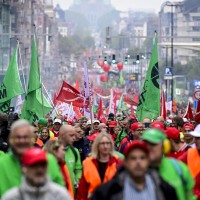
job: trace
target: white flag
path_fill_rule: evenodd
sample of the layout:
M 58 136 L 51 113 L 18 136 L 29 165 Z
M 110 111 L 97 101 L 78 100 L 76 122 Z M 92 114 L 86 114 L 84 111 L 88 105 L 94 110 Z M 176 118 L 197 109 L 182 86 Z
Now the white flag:
M 17 98 L 16 104 L 15 107 L 15 112 L 19 114 L 21 114 L 21 111 L 23 104 L 22 96 L 20 94 Z

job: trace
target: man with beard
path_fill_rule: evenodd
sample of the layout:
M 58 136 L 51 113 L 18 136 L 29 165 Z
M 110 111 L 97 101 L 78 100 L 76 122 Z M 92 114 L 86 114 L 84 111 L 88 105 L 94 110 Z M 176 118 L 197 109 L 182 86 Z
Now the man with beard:
M 36 197 L 38 198 L 36 199 L 53 200 L 56 198 L 58 200 L 64 200 L 62 199 L 70 200 L 69 194 L 65 188 L 58 185 L 54 183 L 49 179 L 47 177 L 47 156 L 45 152 L 38 148 L 31 148 L 27 150 L 26 150 L 22 157 L 21 164 L 22 162 L 22 171 L 24 176 L 23 179 L 21 186 L 12 189 L 6 193 L 2 200 L 14 200 L 18 199 L 25 200 L 29 200 L 33 199 Z

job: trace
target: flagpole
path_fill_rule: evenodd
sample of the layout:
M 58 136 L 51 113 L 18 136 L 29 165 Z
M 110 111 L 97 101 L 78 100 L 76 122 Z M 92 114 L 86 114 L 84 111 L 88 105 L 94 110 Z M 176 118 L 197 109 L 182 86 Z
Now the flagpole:
M 19 49 L 19 55 L 21 67 L 23 79 L 25 91 L 25 94 L 27 92 L 27 88 L 25 79 L 24 70 L 23 64 L 22 61 L 21 53 L 20 48 L 20 44 L 18 39 L 17 42 Z
M 41 68 L 39 63 L 38 54 L 37 57 L 39 68 L 40 83 L 41 85 L 41 93 L 42 105 L 42 109 L 43 117 L 45 117 L 44 106 L 44 102 L 43 93 L 42 86 L 41 82 L 42 84 L 41 73 Z M 37 33 L 35 23 L 34 26 L 34 33 L 33 37 L 35 37 L 36 43 L 36 47 L 38 53 L 38 46 Z

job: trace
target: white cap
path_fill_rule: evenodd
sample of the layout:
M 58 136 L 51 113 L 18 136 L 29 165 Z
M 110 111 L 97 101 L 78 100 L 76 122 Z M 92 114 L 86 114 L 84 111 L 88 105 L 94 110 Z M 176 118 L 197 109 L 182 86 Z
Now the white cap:
M 99 120 L 95 120 L 94 119 L 93 124 L 95 123 L 99 123 L 100 125 L 100 121 Z
M 91 120 L 88 120 L 87 123 L 87 125 L 91 125 Z
M 188 120 L 187 118 L 183 118 L 184 123 L 189 121 Z
M 56 118 L 57 119 L 55 119 L 53 124 L 57 123 L 62 124 L 62 121 L 61 120 Z
M 172 122 L 172 120 L 171 119 L 167 119 L 166 123 L 167 122 L 169 124 L 173 123 Z
M 197 125 L 195 129 L 194 130 L 194 131 L 189 132 L 189 134 L 195 137 L 200 137 L 200 124 L 198 125 Z

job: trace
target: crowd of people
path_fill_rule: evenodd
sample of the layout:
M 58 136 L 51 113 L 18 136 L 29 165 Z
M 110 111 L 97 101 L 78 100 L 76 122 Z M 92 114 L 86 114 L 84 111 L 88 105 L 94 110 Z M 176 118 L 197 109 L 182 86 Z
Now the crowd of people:
M 135 116 L 124 116 L 122 113 L 116 116 L 110 112 L 107 118 L 107 122 L 103 123 L 96 119 L 91 120 L 84 117 L 75 121 L 70 120 L 62 115 L 58 115 L 53 119 L 42 118 L 31 124 L 27 121 L 22 119 L 16 119 L 8 129 L 8 118 L 2 113 L 0 113 L 0 196 L 2 200 L 21 200 L 38 199 L 49 200 L 54 199 L 59 200 L 63 199 L 90 200 L 128 200 L 132 199 L 143 200 L 187 200 L 200 199 L 200 125 L 197 125 L 195 121 L 190 121 L 177 116 L 165 121 L 163 117 L 159 116 L 153 120 L 146 118 L 139 122 Z

